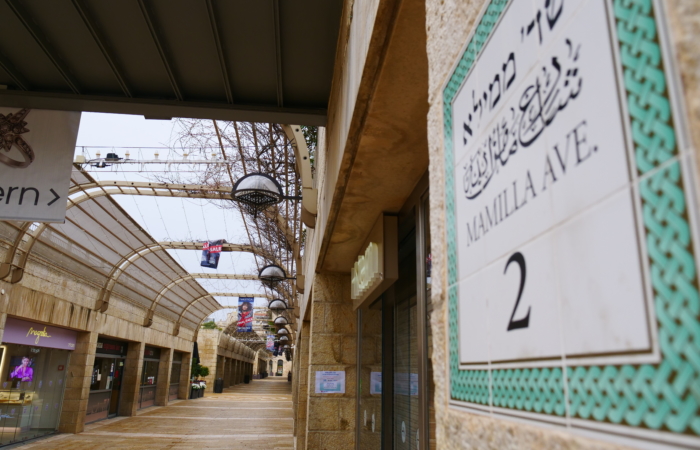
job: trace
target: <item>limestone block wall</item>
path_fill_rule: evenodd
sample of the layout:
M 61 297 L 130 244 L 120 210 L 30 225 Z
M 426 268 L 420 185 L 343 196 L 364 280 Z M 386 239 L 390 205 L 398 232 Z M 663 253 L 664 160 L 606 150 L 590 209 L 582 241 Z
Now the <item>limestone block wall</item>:
M 353 449 L 355 444 L 356 374 L 357 319 L 350 300 L 350 275 L 338 275 L 316 274 L 313 288 L 309 336 L 306 429 L 305 443 L 306 447 L 299 447 L 299 435 L 296 448 L 321 449 Z M 316 394 L 315 389 L 315 379 L 316 371 L 345 371 L 346 385 L 344 394 Z
M 437 424 L 437 448 L 446 449 L 478 448 L 485 449 L 546 448 L 589 449 L 607 449 L 618 448 L 615 444 L 589 439 L 563 430 L 535 426 L 531 424 L 470 413 L 449 406 L 448 363 L 447 344 L 448 339 L 446 235 L 443 123 L 443 87 L 469 36 L 473 32 L 478 15 L 487 0 L 426 0 L 427 53 L 429 60 L 429 104 L 428 127 L 430 158 L 430 205 L 432 248 L 432 299 L 435 309 L 430 319 L 433 335 L 433 364 L 435 387 L 435 404 Z M 677 60 L 671 61 L 678 69 L 681 80 L 682 95 L 685 100 L 685 111 L 681 110 L 689 126 L 690 142 L 694 155 L 700 145 L 700 35 L 700 3 L 696 0 L 666 0 L 659 2 L 670 23 L 670 43 Z M 622 2 L 640 6 L 657 2 Z
M 255 359 L 255 352 L 247 346 L 219 330 L 203 329 L 199 331 L 197 339 L 200 363 L 210 369 L 210 375 L 204 378 L 207 385 L 206 392 L 213 392 L 214 382 L 217 378 L 223 378 L 225 383 L 233 385 L 242 382 L 245 374 L 252 375 L 252 366 Z M 227 375 L 227 370 L 231 370 L 231 376 Z M 230 363 L 226 363 L 228 359 Z

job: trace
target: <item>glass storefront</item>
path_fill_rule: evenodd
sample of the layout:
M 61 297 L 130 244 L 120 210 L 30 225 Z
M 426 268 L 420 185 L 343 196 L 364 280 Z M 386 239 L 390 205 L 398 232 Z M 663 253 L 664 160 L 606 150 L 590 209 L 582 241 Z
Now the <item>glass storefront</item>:
M 70 356 L 70 351 L 74 349 L 77 336 L 75 331 L 42 325 L 12 318 L 7 318 L 0 359 L 0 445 L 7 445 L 39 437 L 53 433 L 57 430 L 61 412 L 65 383 Z
M 431 302 L 431 259 L 427 183 L 427 177 L 398 216 L 398 279 L 371 307 L 358 310 L 358 363 L 359 385 L 357 400 L 357 449 L 386 449 L 424 450 L 436 448 L 435 437 L 434 384 L 432 380 L 432 335 L 430 326 Z
M 359 336 L 361 344 L 359 358 L 359 375 L 360 379 L 358 392 L 359 412 L 359 448 L 370 450 L 381 450 L 382 424 L 382 324 L 382 301 L 380 297 L 370 308 L 358 311 Z
M 179 352 L 173 352 L 173 359 L 171 367 L 171 374 L 169 390 L 169 400 L 174 400 L 178 398 L 178 394 L 180 382 L 181 372 L 183 353 Z
M 393 419 L 394 449 L 417 449 L 420 437 L 419 425 L 420 421 L 419 406 L 419 386 L 417 308 L 416 258 L 416 240 L 415 217 L 411 215 L 399 224 L 399 280 L 395 283 L 394 328 L 394 372 Z
M 145 347 L 139 401 L 139 409 L 146 408 L 155 404 L 156 387 L 159 368 L 160 356 L 160 349 L 152 347 Z
M 86 414 L 86 424 L 117 415 L 118 411 L 123 373 L 128 344 L 121 341 L 99 338 L 97 343 L 96 354 L 91 377 L 90 392 Z

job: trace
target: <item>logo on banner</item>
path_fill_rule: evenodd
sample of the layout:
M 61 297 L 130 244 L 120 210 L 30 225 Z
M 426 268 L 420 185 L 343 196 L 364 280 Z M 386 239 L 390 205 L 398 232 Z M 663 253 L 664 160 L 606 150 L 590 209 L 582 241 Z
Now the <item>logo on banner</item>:
M 36 337 L 35 342 L 38 346 L 40 338 L 44 337 L 45 338 L 51 338 L 47 331 L 47 326 L 46 328 L 45 326 L 43 330 L 36 330 L 32 327 L 30 327 L 27 333 L 27 337 L 31 335 Z
M 223 245 L 227 241 L 223 240 L 218 240 L 214 241 L 207 241 L 203 243 L 203 248 L 201 262 L 200 266 L 214 269 L 218 268 L 218 264 Z
M 25 141 L 21 135 L 30 131 L 26 126 L 27 122 L 24 120 L 31 110 L 29 109 L 23 109 L 15 113 L 10 113 L 6 115 L 0 114 L 0 146 L 7 154 L 14 146 L 18 149 L 24 160 L 20 161 L 11 158 L 0 152 L 0 161 L 8 166 L 18 168 L 25 168 L 31 164 L 35 158 L 34 152 L 29 144 Z
M 251 332 L 254 315 L 254 311 L 253 304 L 254 298 L 250 297 L 239 297 L 238 317 L 237 328 L 237 332 Z

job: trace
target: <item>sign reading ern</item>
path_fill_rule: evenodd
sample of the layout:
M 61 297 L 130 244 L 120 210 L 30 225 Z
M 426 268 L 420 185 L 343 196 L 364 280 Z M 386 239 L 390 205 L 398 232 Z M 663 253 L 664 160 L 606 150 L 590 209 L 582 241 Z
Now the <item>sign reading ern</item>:
M 70 182 L 70 173 L 81 113 L 75 112 L 6 108 L 0 108 L 0 220 L 7 220 L 46 222 L 61 222 L 65 220 L 66 204 Z

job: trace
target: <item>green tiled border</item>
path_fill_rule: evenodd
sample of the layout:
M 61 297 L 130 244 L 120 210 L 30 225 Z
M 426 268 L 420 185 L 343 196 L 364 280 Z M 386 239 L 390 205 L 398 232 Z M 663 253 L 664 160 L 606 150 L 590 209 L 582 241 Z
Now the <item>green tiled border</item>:
M 613 7 L 636 164 L 638 173 L 649 270 L 662 359 L 660 364 L 589 366 L 567 367 L 568 397 L 564 392 L 564 379 L 561 367 L 506 369 L 489 370 L 460 370 L 458 356 L 458 299 L 452 131 L 452 101 L 509 0 L 492 0 L 443 92 L 447 236 L 450 391 L 453 400 L 554 416 L 565 416 L 567 397 L 570 418 L 575 418 L 694 435 L 700 434 L 700 301 L 696 266 L 673 115 L 659 40 L 657 20 L 653 0 L 614 0 Z

